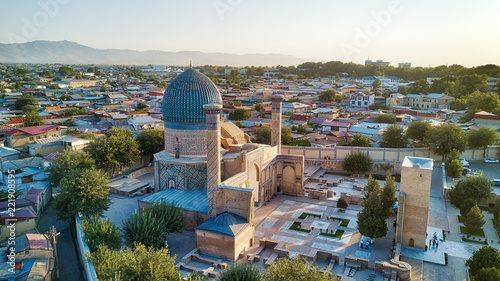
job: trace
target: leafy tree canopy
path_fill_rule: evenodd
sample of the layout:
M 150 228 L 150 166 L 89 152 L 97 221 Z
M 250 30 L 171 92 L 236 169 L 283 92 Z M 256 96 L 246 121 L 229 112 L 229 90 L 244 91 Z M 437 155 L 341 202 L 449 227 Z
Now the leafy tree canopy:
M 109 187 L 106 185 L 109 181 L 108 177 L 99 170 L 93 169 L 76 169 L 72 170 L 64 177 L 59 181 L 60 190 L 59 194 L 53 200 L 53 205 L 59 217 L 69 222 L 74 221 L 75 215 L 81 213 L 84 217 L 88 217 L 92 215 L 96 215 L 100 216 L 108 209 L 110 204 L 109 193 Z
M 400 126 L 397 124 L 389 126 L 382 134 L 382 139 L 379 143 L 380 147 L 395 148 L 402 148 L 407 147 L 408 143 L 408 141 L 404 133 L 404 129 Z

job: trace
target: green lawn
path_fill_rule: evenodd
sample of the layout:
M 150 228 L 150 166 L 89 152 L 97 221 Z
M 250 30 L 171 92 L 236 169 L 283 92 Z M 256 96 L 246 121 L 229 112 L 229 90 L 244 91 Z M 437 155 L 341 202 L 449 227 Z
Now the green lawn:
M 463 241 L 473 243 L 479 244 L 486 245 L 486 242 L 484 241 L 479 241 L 468 239 L 465 238 Z
M 334 217 L 330 217 L 330 219 L 337 220 L 341 220 L 340 226 L 347 227 L 350 221 L 349 219 L 345 219 Z
M 313 214 L 305 212 L 303 212 L 299 217 L 299 219 L 304 219 L 308 216 L 310 216 L 320 218 L 321 216 L 322 215 Z
M 340 239 L 344 233 L 344 230 L 341 230 L 337 229 L 335 233 L 331 234 L 331 233 L 324 232 L 320 232 L 320 235 L 327 236 Z
M 465 221 L 465 217 L 459 215 L 458 217 L 458 221 L 461 223 L 464 223 Z
M 303 229 L 299 226 L 301 226 L 301 223 L 299 222 L 294 222 L 290 228 L 288 229 L 300 231 L 308 233 L 312 232 L 310 231 L 312 230 Z
M 470 229 L 464 226 L 460 226 L 460 230 L 462 234 L 475 236 L 479 236 L 484 237 L 484 231 L 481 229 L 476 230 L 472 229 Z

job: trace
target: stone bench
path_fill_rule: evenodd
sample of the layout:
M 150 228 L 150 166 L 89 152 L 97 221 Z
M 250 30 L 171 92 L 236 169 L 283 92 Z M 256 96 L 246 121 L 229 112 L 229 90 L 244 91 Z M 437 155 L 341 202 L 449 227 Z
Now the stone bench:
M 274 261 L 280 256 L 276 253 L 274 253 L 268 258 L 264 258 L 265 267 L 269 267 L 273 261 Z
M 259 262 L 260 260 L 260 254 L 265 248 L 265 246 L 259 246 L 256 251 L 252 254 L 248 254 L 247 256 L 247 260 L 250 262 Z

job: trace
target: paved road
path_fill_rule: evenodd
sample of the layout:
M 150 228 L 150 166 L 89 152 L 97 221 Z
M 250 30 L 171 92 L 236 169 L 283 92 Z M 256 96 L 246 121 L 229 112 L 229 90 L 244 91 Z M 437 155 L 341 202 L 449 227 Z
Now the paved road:
M 57 232 L 60 232 L 57 245 L 59 266 L 59 280 L 66 281 L 66 280 L 79 281 L 83 280 L 81 277 L 81 273 L 79 268 L 79 264 L 74 243 L 72 238 L 69 224 L 66 221 L 58 220 L 55 211 L 52 207 L 52 203 L 50 203 L 39 220 L 38 229 L 40 233 L 47 233 L 53 224 L 56 228 Z

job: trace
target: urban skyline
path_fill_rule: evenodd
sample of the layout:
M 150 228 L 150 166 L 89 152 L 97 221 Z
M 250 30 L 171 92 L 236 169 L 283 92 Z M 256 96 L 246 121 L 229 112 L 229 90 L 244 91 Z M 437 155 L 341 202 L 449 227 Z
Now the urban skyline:
M 0 36 L 0 43 L 20 43 L 38 40 L 69 40 L 98 49 L 129 49 L 141 51 L 145 50 L 218 52 L 239 54 L 278 53 L 318 61 L 336 61 L 363 63 L 365 59 L 389 61 L 394 66 L 401 62 L 411 62 L 413 66 L 430 66 L 460 64 L 468 67 L 486 64 L 500 64 L 500 56 L 496 51 L 500 45 L 500 39 L 491 32 L 491 28 L 498 25 L 500 20 L 493 14 L 500 3 L 488 0 L 476 2 L 456 1 L 400 1 L 396 0 L 369 2 L 365 0 L 352 3 L 333 1 L 317 1 L 310 3 L 295 1 L 276 1 L 272 2 L 231 0 L 175 2 L 149 1 L 145 3 L 131 1 L 81 2 L 66 0 L 42 0 L 23 2 L 2 2 L 0 6 L 6 13 L 0 20 L 4 29 Z

